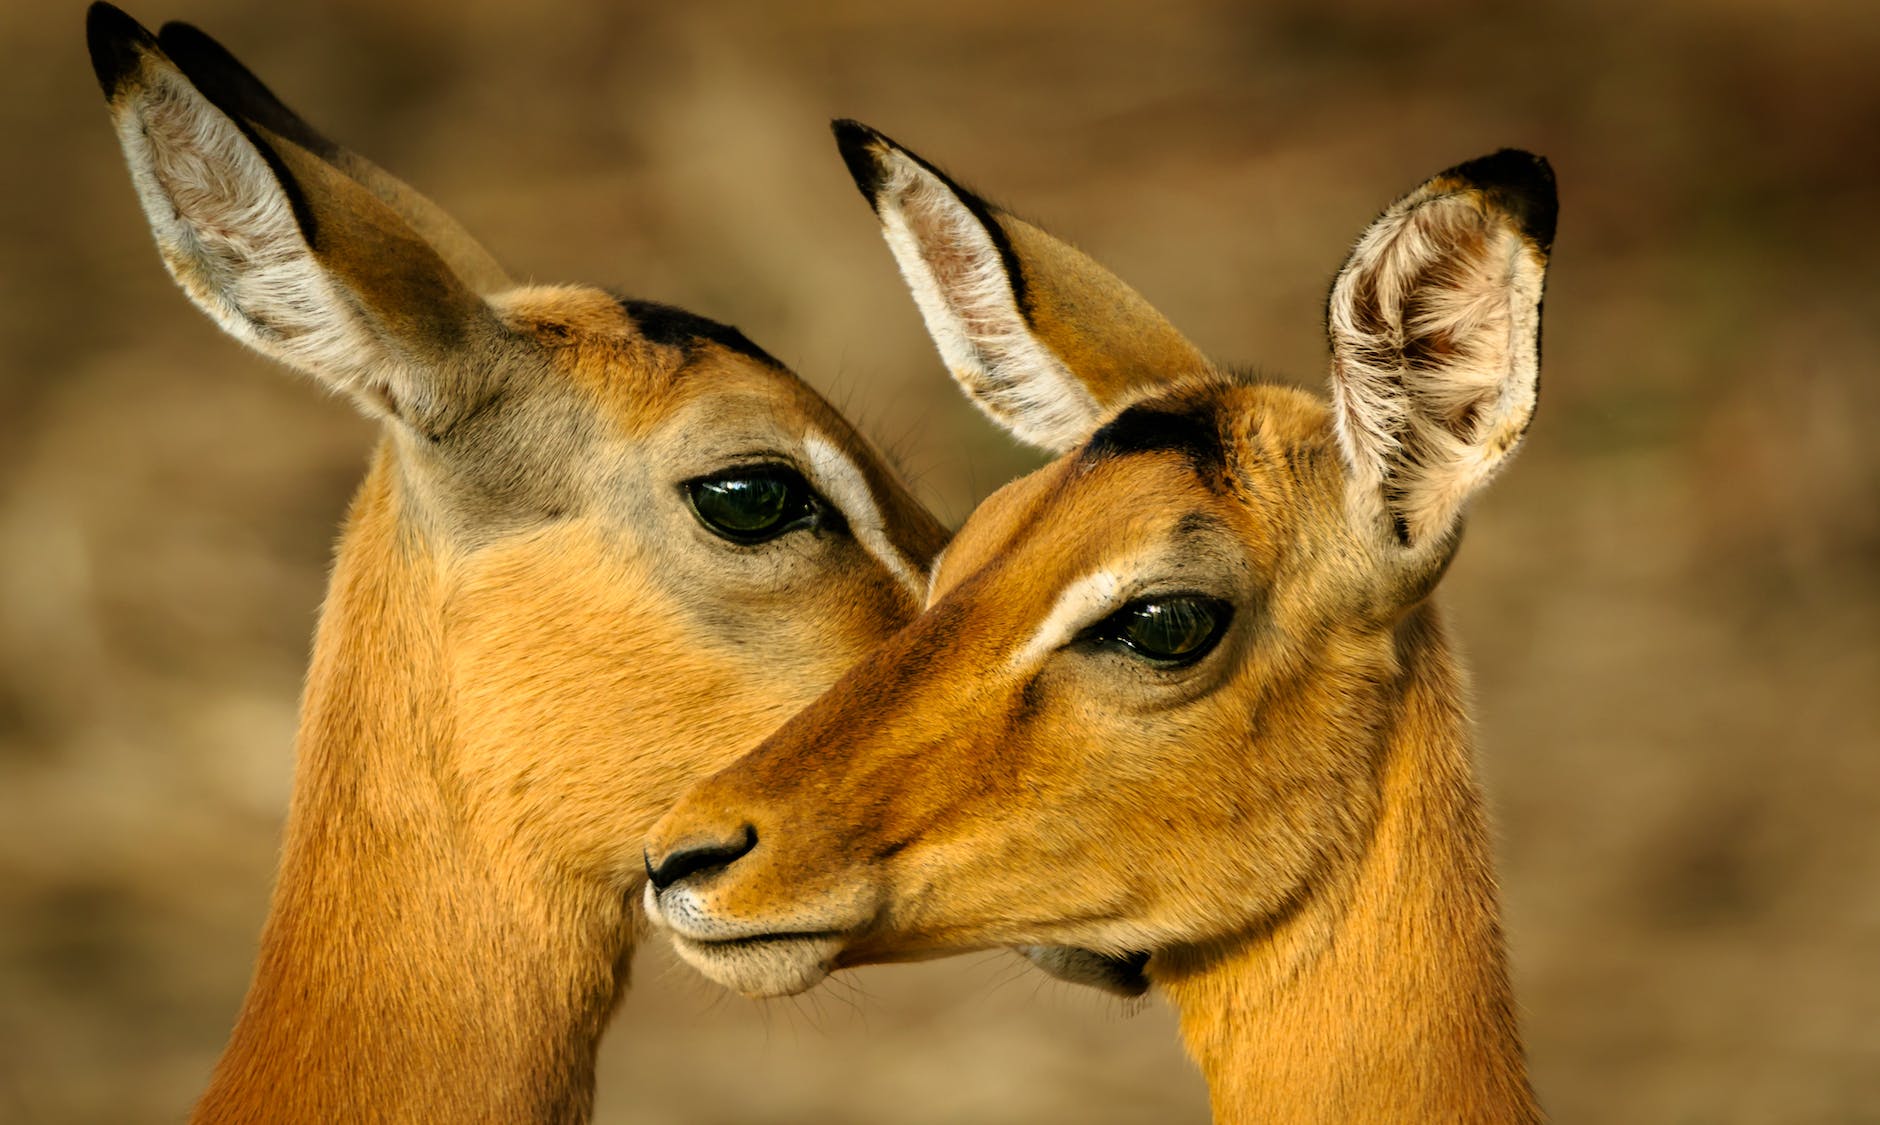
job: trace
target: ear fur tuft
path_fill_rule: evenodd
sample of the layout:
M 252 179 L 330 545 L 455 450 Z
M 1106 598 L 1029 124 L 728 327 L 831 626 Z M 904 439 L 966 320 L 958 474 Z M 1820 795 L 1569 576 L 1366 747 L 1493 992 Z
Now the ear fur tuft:
M 134 187 L 164 263 L 185 293 L 229 335 L 352 396 L 370 414 L 392 416 L 425 433 L 438 433 L 489 395 L 511 341 L 490 309 L 400 212 L 357 176 L 207 95 L 150 36 L 114 9 L 94 8 L 90 28 L 101 75 L 115 92 L 109 106 Z M 305 136 L 302 126 L 237 63 L 221 69 L 212 40 L 172 35 L 224 97 L 252 100 L 256 113 Z
M 261 80 L 220 43 L 191 24 L 173 20 L 161 26 L 156 43 L 209 101 L 233 119 L 244 119 L 331 162 L 339 148 L 288 108 Z
M 1505 150 L 1442 172 L 1393 204 L 1359 239 L 1332 289 L 1328 304 L 1333 396 L 1340 441 L 1350 473 L 1353 516 L 1389 530 L 1398 544 L 1413 551 L 1452 540 L 1466 502 L 1509 460 L 1532 418 L 1538 387 L 1541 300 L 1556 211 L 1553 176 L 1545 160 L 1516 150 Z
M 256 133 L 263 132 L 329 163 L 378 198 L 430 245 L 462 282 L 475 292 L 486 296 L 513 288 L 514 281 L 482 244 L 433 201 L 371 162 L 329 139 L 286 105 L 275 93 L 218 41 L 189 23 L 167 22 L 156 37 L 160 47 L 204 97 L 236 123 L 267 156 L 271 147 Z M 297 205 L 296 212 L 312 243 L 313 235 L 305 208 Z

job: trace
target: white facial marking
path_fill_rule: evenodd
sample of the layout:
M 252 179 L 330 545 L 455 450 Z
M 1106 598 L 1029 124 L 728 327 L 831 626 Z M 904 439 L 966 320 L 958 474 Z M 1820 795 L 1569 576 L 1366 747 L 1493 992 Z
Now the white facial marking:
M 1099 620 L 1112 609 L 1124 587 L 1124 578 L 1112 570 L 1102 569 L 1079 578 L 1065 587 L 1051 610 L 1032 637 L 1012 658 L 1009 666 L 1016 671 L 1034 666 L 1063 645 L 1083 629 Z
M 933 558 L 928 571 L 925 606 L 929 607 L 933 604 L 938 576 L 947 549 L 943 546 L 940 552 Z
M 813 432 L 805 440 L 805 452 L 818 488 L 841 509 L 858 541 L 896 577 L 917 601 L 923 599 L 927 587 L 915 569 L 888 539 L 881 516 L 865 477 L 855 463 L 823 435 Z

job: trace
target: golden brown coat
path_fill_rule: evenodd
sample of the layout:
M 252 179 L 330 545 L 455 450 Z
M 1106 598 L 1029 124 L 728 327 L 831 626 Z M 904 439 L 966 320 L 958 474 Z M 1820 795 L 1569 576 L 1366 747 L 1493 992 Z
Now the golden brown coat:
M 1099 270 L 1079 255 L 1028 253 L 989 234 L 990 210 L 879 134 L 839 125 L 846 158 L 873 204 L 944 357 L 970 392 L 1069 453 L 991 497 L 967 521 L 937 566 L 924 614 L 741 761 L 693 788 L 650 836 L 648 903 L 689 962 L 751 995 L 800 991 L 836 968 L 1013 944 L 1082 947 L 1111 959 L 1087 979 L 1123 990 L 1141 972 L 1173 1001 L 1221 1122 L 1525 1121 L 1536 1117 L 1514 1019 L 1461 673 L 1429 596 L 1459 542 L 1461 503 L 1507 461 L 1534 408 L 1541 282 L 1553 231 L 1553 180 L 1544 160 L 1503 151 L 1443 173 L 1391 206 L 1358 243 L 1332 292 L 1332 402 L 1200 366 L 1162 334 L 1092 333 L 1102 364 L 1061 338 L 1077 325 L 1039 321 L 1027 293 L 1128 291 L 1104 273 L 1046 285 L 1052 270 Z
M 814 392 L 733 329 L 681 311 L 581 287 L 518 287 L 430 201 L 316 134 L 202 32 L 172 24 L 154 37 L 118 10 L 98 4 L 88 19 L 92 57 L 160 254 L 186 293 L 228 332 L 357 402 L 384 430 L 338 546 L 302 704 L 293 792 L 275 890 L 249 993 L 196 1121 L 582 1121 L 591 1107 L 595 1043 L 623 988 L 635 936 L 643 832 L 688 781 L 725 763 L 817 693 L 918 608 L 919 574 L 944 537 L 866 442 Z M 729 542 L 688 505 L 689 481 L 756 468 L 788 474 L 814 496 L 813 519 L 760 543 Z

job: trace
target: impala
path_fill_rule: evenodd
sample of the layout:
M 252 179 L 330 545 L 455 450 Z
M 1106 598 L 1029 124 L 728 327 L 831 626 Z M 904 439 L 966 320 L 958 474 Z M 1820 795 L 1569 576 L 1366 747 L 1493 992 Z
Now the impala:
M 88 14 L 89 49 L 136 189 L 165 265 L 186 294 L 229 334 L 355 401 L 384 431 L 341 537 L 307 678 L 279 873 L 250 991 L 195 1118 L 199 1121 L 581 1121 L 592 1103 L 595 1044 L 626 983 L 637 921 L 643 834 L 686 782 L 733 759 L 918 609 L 923 567 L 944 536 L 859 435 L 811 389 L 734 329 L 676 309 L 583 287 L 518 286 L 454 221 L 410 188 L 316 133 L 201 31 L 172 23 L 154 37 L 122 12 L 99 3 Z
M 1556 213 L 1552 174 L 1543 159 L 1508 150 L 1443 171 L 1392 205 L 1357 241 L 1329 297 L 1330 402 L 1209 364 L 1132 291 L 1079 253 L 976 198 L 888 139 L 850 122 L 836 134 L 947 364 L 969 395 L 1009 430 L 1062 456 L 990 497 L 968 520 L 937 565 L 923 614 L 746 757 L 692 788 L 649 837 L 647 903 L 694 967 L 746 995 L 795 993 L 837 968 L 1025 942 L 1085 947 L 1147 977 L 1178 1008 L 1184 1041 L 1207 1077 L 1217 1121 L 1523 1121 L 1537 1118 L 1514 1019 L 1483 807 L 1474 769 L 1463 679 L 1431 595 L 1457 548 L 1465 503 L 1513 454 L 1535 408 L 1541 295 Z

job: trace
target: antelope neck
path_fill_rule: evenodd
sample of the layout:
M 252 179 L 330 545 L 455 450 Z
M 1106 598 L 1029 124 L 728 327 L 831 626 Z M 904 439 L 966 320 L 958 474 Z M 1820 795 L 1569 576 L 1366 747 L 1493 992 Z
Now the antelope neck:
M 1183 1039 L 1207 1079 L 1216 1122 L 1538 1122 L 1513 1011 L 1486 825 L 1474 773 L 1459 673 L 1447 651 L 1434 610 L 1425 605 L 1398 630 L 1403 689 L 1378 747 L 1381 792 L 1376 823 L 1362 852 L 1306 895 L 1296 910 L 1258 932 L 1212 945 L 1158 953 L 1148 970 L 1179 1010 Z
M 280 866 L 253 980 L 228 1046 L 193 1121 L 583 1121 L 591 1109 L 595 1045 L 625 978 L 632 940 L 630 908 L 620 896 L 567 885 L 499 857 L 466 818 L 446 765 L 456 720 L 443 655 L 440 590 L 435 560 L 401 513 L 394 456 L 382 446 L 348 517 L 315 645 L 296 746 L 296 772 Z

